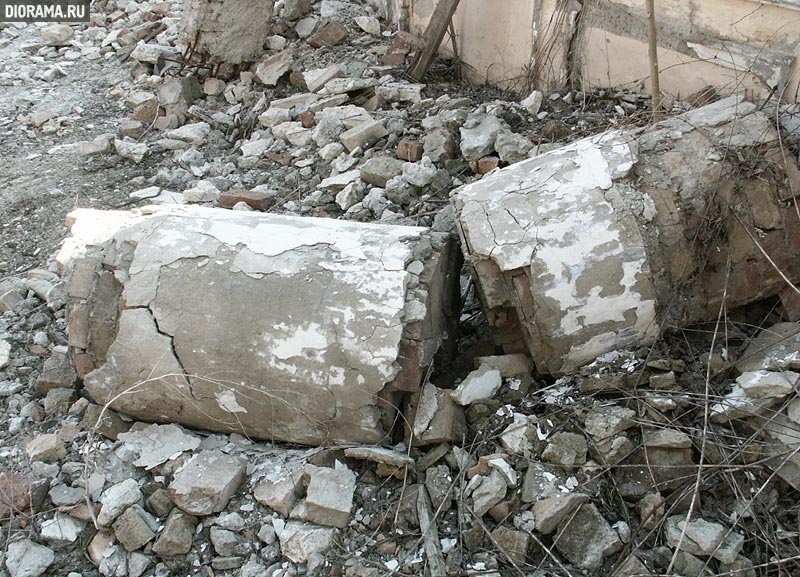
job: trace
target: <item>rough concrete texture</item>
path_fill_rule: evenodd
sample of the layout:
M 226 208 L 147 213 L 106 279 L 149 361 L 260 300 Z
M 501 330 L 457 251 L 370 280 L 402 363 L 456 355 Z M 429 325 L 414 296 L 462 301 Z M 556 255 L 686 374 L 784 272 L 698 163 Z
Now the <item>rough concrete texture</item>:
M 454 196 L 463 248 L 469 260 L 497 340 L 509 353 L 529 349 L 539 372 L 565 373 L 611 350 L 652 342 L 661 324 L 681 326 L 716 318 L 724 294 L 729 308 L 779 293 L 786 285 L 776 266 L 791 280 L 800 279 L 800 264 L 793 251 L 800 241 L 800 217 L 789 201 L 800 188 L 800 172 L 794 159 L 780 151 L 778 136 L 769 119 L 754 104 L 732 97 L 662 122 L 641 132 L 618 131 L 588 138 L 501 170 L 458 190 Z
M 274 4 L 274 0 L 184 0 L 181 24 L 180 44 L 191 49 L 194 53 L 205 57 L 215 63 L 239 64 L 253 61 L 262 50 L 267 37 Z
M 96 231 L 88 233 L 95 245 L 87 257 L 74 261 L 69 308 L 70 343 L 75 354 L 88 353 L 98 368 L 85 377 L 85 387 L 97 402 L 148 421 L 177 422 L 197 428 L 242 433 L 253 437 L 311 444 L 351 441 L 373 443 L 383 441 L 394 416 L 388 407 L 400 405 L 397 391 L 415 391 L 446 331 L 449 296 L 457 276 L 457 255 L 447 235 L 421 228 L 366 224 L 198 208 L 175 207 L 124 213 L 102 213 L 80 210 L 72 214 L 78 236 L 85 229 L 81 222 L 115 221 L 117 226 L 106 226 L 106 243 Z

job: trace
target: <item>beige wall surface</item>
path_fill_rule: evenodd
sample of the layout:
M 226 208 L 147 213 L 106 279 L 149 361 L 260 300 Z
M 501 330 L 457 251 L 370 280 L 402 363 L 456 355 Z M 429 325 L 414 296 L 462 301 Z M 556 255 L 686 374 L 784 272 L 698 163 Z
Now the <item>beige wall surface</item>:
M 535 2 L 531 0 L 461 0 L 453 19 L 456 35 L 457 45 L 465 74 L 470 81 L 477 83 L 486 82 L 512 89 L 521 90 L 525 88 L 528 79 L 533 51 L 533 22 Z M 406 0 L 411 31 L 415 34 L 422 35 L 433 11 L 437 0 Z M 442 53 L 452 55 L 452 47 L 449 36 L 445 35 L 441 48 Z
M 570 85 L 575 88 L 620 87 L 646 91 L 649 86 L 645 0 L 461 0 L 454 20 L 460 55 L 469 79 L 475 82 L 488 82 L 521 91 L 531 88 L 555 89 Z M 659 30 L 659 54 L 662 90 L 675 96 L 686 97 L 710 85 L 715 86 L 720 93 L 743 92 L 754 95 L 766 95 L 774 88 L 787 100 L 800 101 L 800 68 L 797 57 L 800 53 L 800 2 L 796 0 L 670 0 L 657 2 L 656 14 Z M 419 35 L 423 33 L 437 0 L 404 0 L 411 32 Z M 452 53 L 450 41 L 446 35 L 441 52 Z

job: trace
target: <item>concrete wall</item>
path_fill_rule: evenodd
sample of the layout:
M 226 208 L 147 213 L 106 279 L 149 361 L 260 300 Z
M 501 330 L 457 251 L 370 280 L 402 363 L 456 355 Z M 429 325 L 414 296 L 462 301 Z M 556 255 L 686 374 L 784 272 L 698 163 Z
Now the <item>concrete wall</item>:
M 605 87 L 622 87 L 634 90 L 649 90 L 649 70 L 646 17 L 643 0 L 509 0 L 488 2 L 480 0 L 461 0 L 454 22 L 459 49 L 469 80 L 486 81 L 521 91 L 531 88 L 556 89 L 568 86 L 588 88 Z M 774 88 L 788 100 L 797 102 L 800 82 L 800 3 L 796 0 L 673 0 L 656 3 L 659 32 L 659 57 L 662 91 L 678 97 L 687 97 L 712 84 L 723 96 L 734 92 L 765 96 Z M 422 35 L 437 0 L 404 0 L 411 32 Z M 445 37 L 441 52 L 451 53 L 450 39 Z

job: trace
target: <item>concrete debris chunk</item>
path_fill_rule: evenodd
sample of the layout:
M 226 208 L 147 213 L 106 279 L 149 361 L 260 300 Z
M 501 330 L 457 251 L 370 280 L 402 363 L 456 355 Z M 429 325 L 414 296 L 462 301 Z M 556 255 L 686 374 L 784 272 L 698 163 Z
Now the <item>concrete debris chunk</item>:
M 11 577 L 39 577 L 44 574 L 47 570 L 55 561 L 55 553 L 49 548 L 34 542 L 29 539 L 22 539 L 8 544 L 5 560 L 5 564 Z
M 535 89 L 529 96 L 520 102 L 520 103 L 527 111 L 531 116 L 535 116 L 539 113 L 543 100 L 543 93 Z
M 10 361 L 11 348 L 11 344 L 7 341 L 3 339 L 0 339 L 0 369 L 7 367 Z
M 255 73 L 257 79 L 266 86 L 271 87 L 276 86 L 279 80 L 289 71 L 294 60 L 294 53 L 289 50 L 279 53 L 259 63 Z
M 184 451 L 191 451 L 199 447 L 201 442 L 200 438 L 186 432 L 180 427 L 173 425 L 165 425 L 151 424 L 145 428 L 134 432 L 119 433 L 118 438 L 124 442 L 129 449 L 140 456 L 132 463 L 139 467 L 143 467 L 148 470 L 180 456 Z
M 340 136 L 341 143 L 351 152 L 357 148 L 363 146 L 368 140 L 377 140 L 389 134 L 381 121 L 377 120 L 367 120 L 344 132 Z
M 499 390 L 502 385 L 502 379 L 500 371 L 490 366 L 484 365 L 469 374 L 459 386 L 451 393 L 451 397 L 456 404 L 463 406 L 469 405 L 475 402 L 492 398 Z
M 580 434 L 565 432 L 560 432 L 549 437 L 547 445 L 541 455 L 542 460 L 559 466 L 570 468 L 580 466 L 586 462 L 587 446 L 585 438 Z
M 192 0 L 185 3 L 181 15 L 179 44 L 185 47 L 191 46 L 194 53 L 211 63 L 223 63 L 236 65 L 253 61 L 262 50 L 270 28 L 267 24 L 273 16 L 274 0 Z
M 744 543 L 744 537 L 738 533 L 730 531 L 722 525 L 699 518 L 693 519 L 687 522 L 685 515 L 675 515 L 667 519 L 666 528 L 666 541 L 672 547 L 677 547 L 680 542 L 682 551 L 695 555 L 713 556 L 725 563 L 734 563 Z
M 25 448 L 31 462 L 41 461 L 49 463 L 56 462 L 66 457 L 67 452 L 63 442 L 52 432 L 47 434 L 41 434 L 35 437 L 27 443 Z
M 440 389 L 429 383 L 426 383 L 419 394 L 419 398 L 412 397 L 409 403 L 412 407 L 417 407 L 414 416 L 412 430 L 412 442 L 416 445 L 428 445 L 460 441 L 465 431 L 466 425 L 464 414 L 462 409 L 454 403 L 448 391 Z
M 494 544 L 502 555 L 506 556 L 515 566 L 520 567 L 525 565 L 528 551 L 533 541 L 532 537 L 528 534 L 522 531 L 515 530 L 501 525 L 494 530 L 491 534 L 491 539 Z
M 186 142 L 196 146 L 204 144 L 208 138 L 211 131 L 210 125 L 205 122 L 198 122 L 185 125 L 175 129 L 166 132 L 166 137 Z
M 244 480 L 246 466 L 239 458 L 227 455 L 217 450 L 206 450 L 196 455 L 175 473 L 168 489 L 174 503 L 183 510 L 192 515 L 203 516 L 222 511 Z
M 153 552 L 159 555 L 169 556 L 186 554 L 190 551 L 194 540 L 195 529 L 197 522 L 196 518 L 175 507 L 168 516 L 163 529 L 153 546 Z
M 735 380 L 746 396 L 757 399 L 774 398 L 783 398 L 795 391 L 795 388 L 800 380 L 800 374 L 795 372 L 786 370 L 778 372 L 760 370 L 745 372 Z
M 332 65 L 325 68 L 308 70 L 303 72 L 303 78 L 309 91 L 315 93 L 323 89 L 327 83 L 334 79 L 342 76 L 342 68 L 338 65 Z
M 549 534 L 555 531 L 562 520 L 567 519 L 582 505 L 589 501 L 588 495 L 578 493 L 570 493 L 562 494 L 561 493 L 547 497 L 536 502 L 532 508 L 535 520 L 535 529 L 542 534 Z
M 524 354 L 518 353 L 516 354 L 498 355 L 477 357 L 475 360 L 476 366 L 487 365 L 500 371 L 502 377 L 506 378 L 530 374 L 533 368 L 531 358 Z
M 508 487 L 505 476 L 496 469 L 492 469 L 487 475 L 481 475 L 474 477 L 468 485 L 466 492 L 471 492 L 471 496 L 473 501 L 473 511 L 479 518 L 485 514 L 493 507 L 502 501 L 505 497 Z
M 379 20 L 377 18 L 369 16 L 358 16 L 354 18 L 354 22 L 365 32 L 374 36 L 378 36 L 381 32 L 381 28 Z
M 57 512 L 53 518 L 42 522 L 40 530 L 41 537 L 56 547 L 65 546 L 76 542 L 87 524 L 62 513 Z
M 321 23 L 315 31 L 306 41 L 315 48 L 327 47 L 334 46 L 344 41 L 348 35 L 347 29 L 341 24 L 334 20 L 328 20 Z
M 73 37 L 74 31 L 71 26 L 64 24 L 50 24 L 40 29 L 40 33 L 44 41 L 50 44 L 59 46 L 64 44 Z
M 282 16 L 286 19 L 292 21 L 297 20 L 301 18 L 311 11 L 312 0 L 284 0 Z
M 356 475 L 343 465 L 337 463 L 336 468 L 317 467 L 312 465 L 306 465 L 306 471 L 309 477 L 309 482 L 306 500 L 307 520 L 322 525 L 344 528 L 348 523 L 352 507 L 356 483 Z
M 123 513 L 130 506 L 139 504 L 143 501 L 143 496 L 136 480 L 132 479 L 127 479 L 124 481 L 114 485 L 105 491 L 101 498 L 101 508 L 97 516 L 97 524 L 103 527 L 109 527 L 117 517 Z
M 593 407 L 586 417 L 584 426 L 587 433 L 594 437 L 599 441 L 606 440 L 626 430 L 634 425 L 635 411 L 627 408 L 616 405 L 598 406 Z
M 683 326 L 716 318 L 715 295 L 726 294 L 729 308 L 779 293 L 785 286 L 784 278 L 800 281 L 800 261 L 789 257 L 793 244 L 783 230 L 799 230 L 797 215 L 779 201 L 791 197 L 789 174 L 797 173 L 797 165 L 775 148 L 779 138 L 769 118 L 739 97 L 729 97 L 638 133 L 619 131 L 594 136 L 500 170 L 453 193 L 462 242 L 497 342 L 510 352 L 528 349 L 540 373 L 562 374 L 591 362 L 608 351 L 652 343 L 661 323 Z M 473 117 L 462 129 L 461 151 L 468 160 L 477 160 L 492 151 L 501 121 L 488 115 L 478 125 Z M 791 369 L 800 363 L 800 334 L 794 334 L 770 352 L 739 363 L 741 371 Z M 767 194 L 758 179 L 719 179 L 717 175 L 737 173 L 739 159 L 755 153 L 775 172 Z M 701 223 L 718 216 L 723 228 L 698 251 L 689 239 L 696 238 Z M 743 225 L 725 215 L 734 196 L 747 204 L 748 216 Z M 710 214 L 704 208 L 709 189 L 696 187 L 698 182 L 713 182 L 722 195 Z M 767 231 L 759 246 L 770 245 L 770 265 L 749 236 L 752 227 Z M 670 195 L 662 195 L 665 171 L 675 182 Z M 717 155 L 715 151 L 732 143 L 740 155 Z M 799 330 L 791 324 L 770 332 L 776 336 Z M 724 291 L 728 278 L 744 279 L 732 290 Z M 734 253 L 731 269 L 722 254 Z M 765 330 L 761 345 L 771 342 Z M 727 126 L 730 138 L 722 136 Z M 590 236 L 597 242 L 582 242 Z
M 93 241 L 99 254 L 107 254 L 106 270 L 115 269 L 123 283 L 99 299 L 72 297 L 69 326 L 83 326 L 90 320 L 103 328 L 104 346 L 97 349 L 99 332 L 90 330 L 77 346 L 98 357 L 99 368 L 84 376 L 85 388 L 98 402 L 138 418 L 306 444 L 345 442 L 376 443 L 385 437 L 384 422 L 393 422 L 392 403 L 383 403 L 377 396 L 417 388 L 447 330 L 444 307 L 455 298 L 457 256 L 449 236 L 417 227 L 392 226 L 176 206 L 126 213 L 75 212 L 75 221 L 114 218 L 121 231 L 108 227 L 106 241 Z M 426 300 L 426 317 L 417 323 L 402 319 L 412 290 Z M 406 266 L 419 258 L 426 272 L 417 288 L 408 288 Z M 104 278 L 98 261 L 93 261 L 90 279 L 90 285 Z M 205 376 L 210 366 L 215 372 L 240 375 L 221 381 Z M 118 394 L 135 384 L 137 395 Z M 286 311 L 292 311 L 296 322 L 287 322 Z M 85 231 L 96 238 L 98 228 Z M 194 287 L 206 287 L 200 296 Z
M 404 453 L 382 447 L 353 447 L 345 449 L 344 453 L 346 457 L 370 461 L 387 465 L 399 468 L 413 466 L 415 462 L 413 458 Z
M 376 156 L 366 161 L 360 168 L 360 179 L 367 183 L 379 187 L 386 187 L 387 182 L 391 179 L 403 173 L 405 167 L 408 163 L 397 159 L 386 156 Z
M 337 530 L 330 527 L 322 527 L 307 523 L 290 520 L 279 534 L 279 540 L 282 554 L 295 563 L 306 563 L 316 555 L 323 553 L 332 547 Z
M 143 547 L 155 537 L 158 529 L 158 524 L 153 516 L 138 505 L 133 505 L 125 510 L 114 522 L 112 526 L 115 536 L 120 543 L 129 552 L 137 550 Z
M 490 154 L 494 151 L 495 140 L 503 127 L 502 121 L 493 115 L 485 115 L 481 120 L 477 121 L 473 127 L 463 127 L 460 129 L 461 137 L 460 147 L 463 157 L 469 161 L 477 160 Z
M 570 515 L 561 526 L 554 540 L 555 547 L 572 563 L 581 568 L 588 569 L 599 569 L 602 565 L 604 558 L 619 551 L 623 545 L 616 533 L 602 515 L 594 504 L 586 503 L 581 506 L 574 515 Z

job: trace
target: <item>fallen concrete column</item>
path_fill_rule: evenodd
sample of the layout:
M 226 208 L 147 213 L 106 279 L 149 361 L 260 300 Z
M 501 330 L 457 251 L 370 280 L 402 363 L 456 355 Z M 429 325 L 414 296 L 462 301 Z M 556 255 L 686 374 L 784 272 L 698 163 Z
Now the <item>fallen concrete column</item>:
M 665 121 L 642 132 L 618 131 L 588 138 L 552 152 L 505 168 L 458 190 L 454 196 L 462 242 L 498 343 L 509 352 L 530 351 L 539 372 L 558 374 L 569 371 L 610 350 L 652 342 L 661 327 L 682 326 L 716 318 L 723 298 L 729 308 L 776 294 L 786 287 L 785 277 L 796 283 L 800 276 L 800 217 L 791 199 L 800 192 L 800 172 L 794 159 L 782 153 L 773 123 L 751 103 L 733 97 Z
M 80 251 L 84 237 L 95 244 L 71 260 L 68 313 L 69 343 L 78 365 L 85 368 L 84 386 L 96 401 L 143 420 L 180 423 L 202 429 L 239 433 L 258 438 L 312 444 L 352 441 L 374 443 L 388 440 L 403 392 L 416 390 L 446 333 L 448 307 L 457 284 L 460 255 L 450 237 L 427 229 L 188 207 L 152 208 L 131 212 L 74 211 L 69 217 L 73 238 L 65 249 Z
M 269 31 L 274 5 L 274 0 L 184 0 L 181 23 L 179 43 L 190 50 L 194 54 L 206 59 L 211 63 L 225 63 L 235 65 L 254 61 L 257 55 L 261 53 Z

